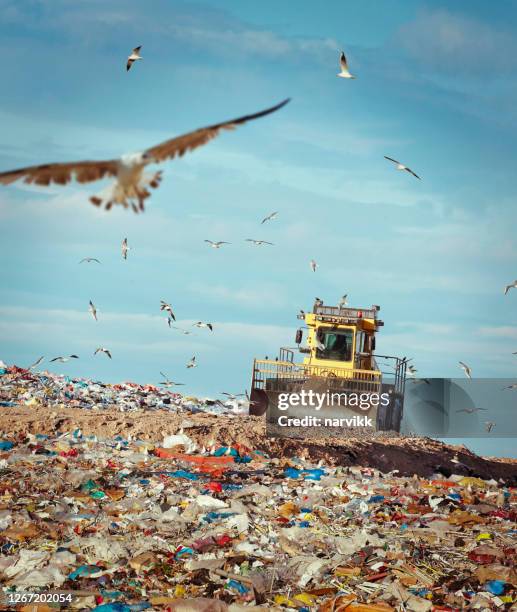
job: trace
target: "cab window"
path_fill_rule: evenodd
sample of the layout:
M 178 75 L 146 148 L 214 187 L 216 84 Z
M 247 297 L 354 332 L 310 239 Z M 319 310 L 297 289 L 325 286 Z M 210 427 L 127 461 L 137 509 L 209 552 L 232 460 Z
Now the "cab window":
M 324 359 L 340 361 L 352 361 L 353 335 L 353 330 L 331 330 L 327 331 L 319 331 L 318 338 L 324 348 L 316 348 L 316 357 L 320 359 Z

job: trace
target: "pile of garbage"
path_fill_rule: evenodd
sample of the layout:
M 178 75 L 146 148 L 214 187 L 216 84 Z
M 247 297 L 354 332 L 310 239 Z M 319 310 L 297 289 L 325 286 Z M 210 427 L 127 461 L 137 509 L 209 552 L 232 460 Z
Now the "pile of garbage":
M 223 401 L 183 396 L 166 388 L 150 384 L 144 385 L 131 382 L 112 384 L 48 372 L 36 372 L 15 366 L 8 366 L 0 361 L 0 407 L 11 407 L 21 404 L 28 406 L 43 405 L 48 408 L 63 406 L 93 410 L 100 410 L 115 406 L 122 412 L 131 412 L 139 410 L 164 410 L 177 411 L 183 408 L 195 412 L 201 410 L 217 414 L 231 410 L 233 406 L 230 401 L 226 407 Z
M 49 392 L 42 388 L 41 375 L 7 369 L 0 377 L 1 410 L 10 415 L 22 405 L 26 413 L 47 402 L 49 414 L 74 401 L 74 414 L 85 413 L 102 420 L 102 410 L 92 411 L 92 404 L 109 395 L 116 406 L 120 392 L 135 410 L 151 410 L 156 421 L 153 441 L 128 432 L 114 436 L 89 433 L 77 427 L 47 427 L 44 433 L 3 426 L 0 442 L 0 608 L 25 610 L 80 609 L 120 612 L 146 610 L 205 611 L 286 610 L 332 612 L 361 612 L 517 609 L 517 490 L 502 479 L 468 475 L 458 462 L 445 474 L 443 469 L 425 477 L 343 463 L 316 458 L 302 445 L 291 441 L 262 446 L 237 435 L 242 418 L 190 412 L 181 397 L 150 386 L 81 384 L 52 375 Z M 164 413 L 176 426 L 163 432 L 159 420 Z M 170 397 L 171 403 L 156 409 L 146 394 L 157 402 Z M 35 593 L 55 598 L 35 606 Z M 223 436 L 216 423 L 230 423 Z

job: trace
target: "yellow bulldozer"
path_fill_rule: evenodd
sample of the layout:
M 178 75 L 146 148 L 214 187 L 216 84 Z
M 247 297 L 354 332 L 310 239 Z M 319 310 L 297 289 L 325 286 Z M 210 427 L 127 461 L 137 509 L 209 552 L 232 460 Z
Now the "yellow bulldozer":
M 296 397 L 317 397 L 314 415 L 331 419 L 338 417 L 368 417 L 371 431 L 399 431 L 402 420 L 407 358 L 375 354 L 377 330 L 385 324 L 378 317 L 380 307 L 352 308 L 344 305 L 328 306 L 317 298 L 311 312 L 301 311 L 297 318 L 304 322 L 307 333 L 306 346 L 302 346 L 303 330 L 301 326 L 296 333 L 295 348 L 281 348 L 276 359 L 255 359 L 253 365 L 250 398 L 250 415 L 267 415 L 268 423 L 275 423 L 285 412 L 281 402 Z M 299 406 L 289 404 L 288 416 L 309 414 L 310 406 Z M 295 361 L 295 350 L 304 356 L 300 361 Z

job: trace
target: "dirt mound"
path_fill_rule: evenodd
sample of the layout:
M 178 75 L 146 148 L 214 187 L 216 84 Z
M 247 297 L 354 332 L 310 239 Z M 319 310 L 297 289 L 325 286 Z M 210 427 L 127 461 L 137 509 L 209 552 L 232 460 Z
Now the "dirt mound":
M 116 408 L 102 409 L 48 408 L 41 405 L 8 407 L 0 412 L 0 432 L 4 434 L 22 436 L 28 433 L 50 435 L 80 429 L 84 435 L 95 435 L 100 438 L 112 438 L 116 436 L 138 438 L 158 443 L 167 435 L 174 434 L 183 426 L 185 433 L 201 447 L 217 444 L 225 446 L 236 445 L 265 452 L 274 457 L 304 457 L 313 461 L 324 460 L 327 464 L 345 466 L 356 465 L 372 467 L 386 473 L 398 469 L 400 475 L 411 476 L 415 474 L 426 477 L 438 472 L 447 476 L 453 473 L 503 481 L 507 484 L 517 484 L 517 460 L 479 457 L 464 447 L 447 445 L 427 438 L 376 438 L 369 440 L 357 439 L 322 438 L 315 440 L 292 438 L 270 438 L 266 436 L 265 423 L 263 417 L 216 415 L 181 411 L 177 413 L 163 410 L 149 411 L 122 412 Z

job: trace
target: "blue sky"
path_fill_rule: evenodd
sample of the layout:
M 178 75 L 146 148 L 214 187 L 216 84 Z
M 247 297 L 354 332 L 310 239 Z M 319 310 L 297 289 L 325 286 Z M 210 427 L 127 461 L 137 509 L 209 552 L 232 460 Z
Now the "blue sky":
M 107 213 L 93 208 L 87 198 L 103 185 L 33 188 L 22 184 L 0 189 L 0 358 L 25 366 L 41 355 L 80 354 L 80 361 L 55 367 L 55 371 L 113 381 L 158 382 L 160 370 L 187 384 L 188 392 L 205 395 L 248 388 L 253 356 L 275 355 L 279 346 L 293 344 L 297 310 L 310 308 L 316 295 L 331 303 L 347 292 L 353 305 L 380 304 L 385 326 L 376 344 L 379 353 L 412 356 L 422 376 L 458 376 L 458 359 L 468 363 L 477 377 L 513 377 L 517 363 L 517 291 L 503 296 L 503 286 L 517 278 L 515 231 L 517 47 L 517 7 L 512 2 L 484 3 L 377 1 L 315 2 L 193 2 L 117 0 L 0 0 L 0 31 L 3 42 L 0 159 L 1 170 L 41 162 L 113 157 L 143 148 L 188 130 L 267 107 L 290 95 L 292 102 L 279 113 L 225 134 L 202 149 L 164 166 L 164 179 L 141 217 L 120 209 Z M 185 328 L 197 319 L 213 321 L 214 333 L 197 329 L 192 337 L 169 330 L 159 309 L 160 298 L 171 302 Z M 422 176 L 422 182 L 395 171 L 382 155 L 399 158 Z M 355 81 L 337 79 L 340 49 L 346 51 Z M 126 74 L 125 58 L 134 45 L 141 44 L 143 59 Z M 233 243 L 219 252 L 208 248 L 203 239 L 224 240 Z M 243 240 L 256 237 L 276 243 L 274 247 L 253 248 Z M 127 236 L 132 249 L 126 262 L 120 258 L 120 241 Z M 99 344 L 112 349 L 113 362 L 92 353 Z M 97 324 L 86 311 L 91 298 L 100 310 Z M 260 225 L 261 218 L 274 210 L 280 213 L 271 224 Z M 85 256 L 99 257 L 101 266 L 76 263 Z M 185 364 L 195 353 L 200 367 L 186 371 Z M 315 275 L 308 266 L 312 257 L 321 265 Z

